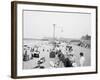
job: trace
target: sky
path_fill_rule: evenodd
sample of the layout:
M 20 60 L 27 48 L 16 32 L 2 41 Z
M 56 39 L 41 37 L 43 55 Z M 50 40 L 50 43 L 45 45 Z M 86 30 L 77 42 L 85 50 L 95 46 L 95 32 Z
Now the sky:
M 89 34 L 87 35 L 91 35 L 91 14 L 87 13 L 88 14 L 84 13 L 79 13 L 63 12 L 56 12 L 48 11 L 50 12 L 44 11 L 24 11 L 23 14 L 23 28 L 24 38 L 33 38 L 40 39 L 44 37 L 53 37 L 53 24 L 55 24 L 55 36 L 58 38 L 62 37 L 65 38 L 80 38 L 84 35 Z

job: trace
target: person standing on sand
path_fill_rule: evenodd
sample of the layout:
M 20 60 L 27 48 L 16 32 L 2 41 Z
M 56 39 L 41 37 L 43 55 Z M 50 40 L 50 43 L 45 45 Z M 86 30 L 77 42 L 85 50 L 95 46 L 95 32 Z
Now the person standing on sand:
M 84 66 L 85 60 L 84 53 L 81 52 L 80 55 L 80 66 Z

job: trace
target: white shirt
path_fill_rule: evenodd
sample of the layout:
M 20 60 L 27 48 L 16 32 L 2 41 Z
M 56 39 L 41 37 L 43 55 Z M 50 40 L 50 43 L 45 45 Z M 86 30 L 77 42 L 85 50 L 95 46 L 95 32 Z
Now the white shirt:
M 85 61 L 85 57 L 80 57 L 80 66 L 83 66 Z

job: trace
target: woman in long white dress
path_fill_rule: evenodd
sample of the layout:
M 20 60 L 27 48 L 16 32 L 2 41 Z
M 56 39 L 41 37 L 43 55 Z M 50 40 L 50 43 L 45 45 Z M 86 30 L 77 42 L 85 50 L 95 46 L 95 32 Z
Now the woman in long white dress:
M 84 66 L 85 60 L 84 53 L 81 52 L 80 55 L 80 66 Z

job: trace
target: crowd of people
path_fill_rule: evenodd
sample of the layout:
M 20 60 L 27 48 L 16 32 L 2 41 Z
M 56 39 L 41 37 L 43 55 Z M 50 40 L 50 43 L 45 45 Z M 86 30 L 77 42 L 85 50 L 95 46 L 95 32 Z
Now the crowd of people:
M 35 47 L 31 47 L 27 45 L 24 46 L 24 48 L 23 61 L 28 61 L 33 59 L 34 58 L 39 58 L 39 60 L 37 63 L 39 68 L 40 66 L 40 64 L 45 63 L 46 59 L 45 61 L 45 56 L 41 58 L 40 54 L 42 54 L 44 52 L 48 52 L 49 54 L 49 58 L 52 59 L 52 58 L 56 60 L 54 62 L 50 61 L 51 62 L 47 64 L 52 64 L 53 63 L 53 65 L 51 65 L 51 66 L 56 68 L 60 66 L 62 63 L 63 67 L 71 67 L 84 66 L 85 60 L 84 53 L 82 52 L 79 53 L 79 59 L 80 57 L 79 61 L 79 65 L 77 64 L 76 59 L 73 48 L 73 46 L 69 45 L 68 46 L 65 42 L 64 45 L 58 44 L 56 46 L 52 45 L 52 46 L 48 44 L 48 46 L 44 44 L 43 46 L 43 44 L 40 46 Z M 44 46 L 46 47 L 43 47 Z

